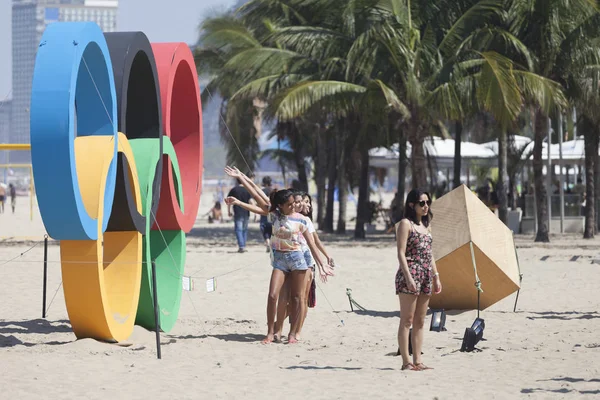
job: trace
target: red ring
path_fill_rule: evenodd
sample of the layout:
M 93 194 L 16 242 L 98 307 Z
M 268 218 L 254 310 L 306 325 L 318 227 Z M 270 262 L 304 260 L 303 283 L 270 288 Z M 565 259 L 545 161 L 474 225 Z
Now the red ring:
M 160 88 L 164 133 L 172 141 L 178 160 L 181 176 L 183 195 L 183 213 L 177 198 L 171 161 L 163 165 L 160 201 L 156 217 L 157 222 L 152 229 L 189 231 L 193 228 L 199 207 L 202 184 L 203 156 L 202 149 L 203 137 L 200 93 L 196 68 L 191 50 L 185 43 L 151 43 L 156 62 Z

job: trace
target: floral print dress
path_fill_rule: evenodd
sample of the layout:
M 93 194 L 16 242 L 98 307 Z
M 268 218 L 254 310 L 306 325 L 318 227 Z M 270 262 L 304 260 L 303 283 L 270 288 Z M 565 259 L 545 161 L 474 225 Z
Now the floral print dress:
M 396 294 L 404 293 L 417 295 L 421 294 L 432 295 L 433 274 L 432 269 L 432 237 L 430 231 L 425 234 L 417 232 L 412 221 L 410 221 L 411 229 L 407 242 L 405 255 L 407 260 L 409 271 L 416 285 L 416 291 L 413 292 L 408 289 L 407 282 L 401 267 L 397 271 L 395 279 Z

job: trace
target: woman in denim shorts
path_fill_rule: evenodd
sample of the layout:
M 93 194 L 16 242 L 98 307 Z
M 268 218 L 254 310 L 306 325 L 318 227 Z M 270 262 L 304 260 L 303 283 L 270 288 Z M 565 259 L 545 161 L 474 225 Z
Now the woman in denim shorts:
M 304 216 L 307 220 L 308 232 L 314 237 L 315 245 L 318 249 L 326 258 L 328 264 L 319 266 L 318 271 L 322 281 L 326 282 L 328 276 L 333 276 L 333 260 L 328 254 L 325 248 L 320 240 L 312 222 L 312 203 L 310 195 L 305 192 L 299 191 L 294 193 L 296 212 Z M 316 265 L 312 253 L 305 240 L 302 237 L 304 257 L 309 268 L 306 275 L 306 279 L 304 289 L 307 302 L 307 307 L 301 321 L 296 333 L 296 338 L 298 340 L 308 312 L 308 307 L 313 307 L 315 306 L 315 291 L 316 287 L 314 279 L 316 271 Z M 278 304 L 277 319 L 275 327 L 276 337 L 281 335 L 283 328 L 283 323 L 291 311 L 290 307 L 291 301 L 289 286 L 288 282 L 286 281 L 281 291 Z
M 318 252 L 312 235 L 308 233 L 306 218 L 294 211 L 294 200 L 293 193 L 288 190 L 272 192 L 270 200 L 254 182 L 236 168 L 226 167 L 225 172 L 233 178 L 239 178 L 244 186 L 256 201 L 258 205 L 243 203 L 231 196 L 224 200 L 228 204 L 237 205 L 257 214 L 262 215 L 270 215 L 273 221 L 273 229 L 271 241 L 271 246 L 273 254 L 272 261 L 273 268 L 270 281 L 267 308 L 267 316 L 268 332 L 263 344 L 271 343 L 275 338 L 275 319 L 280 291 L 285 279 L 289 274 L 292 300 L 291 327 L 287 343 L 297 343 L 296 334 L 307 305 L 304 289 L 308 267 L 302 247 L 301 236 L 305 239 L 310 249 L 314 253 L 317 265 L 325 264 Z

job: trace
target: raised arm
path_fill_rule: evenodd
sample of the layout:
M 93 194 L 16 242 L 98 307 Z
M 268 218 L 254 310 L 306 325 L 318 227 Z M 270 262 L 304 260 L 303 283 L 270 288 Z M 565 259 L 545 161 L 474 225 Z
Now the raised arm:
M 260 207 L 268 211 L 270 205 L 269 200 L 261 189 L 254 182 L 238 169 L 227 166 L 225 169 L 226 174 L 233 178 L 239 179 L 242 183 L 249 193 L 255 200 Z
M 229 206 L 234 206 L 232 205 L 238 206 L 244 209 L 259 215 L 268 216 L 268 211 L 256 205 L 243 202 L 242 202 L 236 198 L 230 196 L 225 199 L 225 203 Z

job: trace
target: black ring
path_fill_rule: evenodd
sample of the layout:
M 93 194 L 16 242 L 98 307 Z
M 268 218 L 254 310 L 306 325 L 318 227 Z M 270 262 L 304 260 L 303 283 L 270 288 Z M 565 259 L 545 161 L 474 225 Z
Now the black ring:
M 158 162 L 152 186 L 153 194 L 151 210 L 151 214 L 156 215 L 159 202 L 162 171 L 163 166 L 162 159 L 163 146 L 162 141 L 163 132 L 160 88 L 155 60 L 151 45 L 146 35 L 142 32 L 113 32 L 104 34 L 108 47 L 112 64 L 117 97 L 118 117 L 118 130 L 126 135 L 129 140 L 159 138 L 159 147 Z

